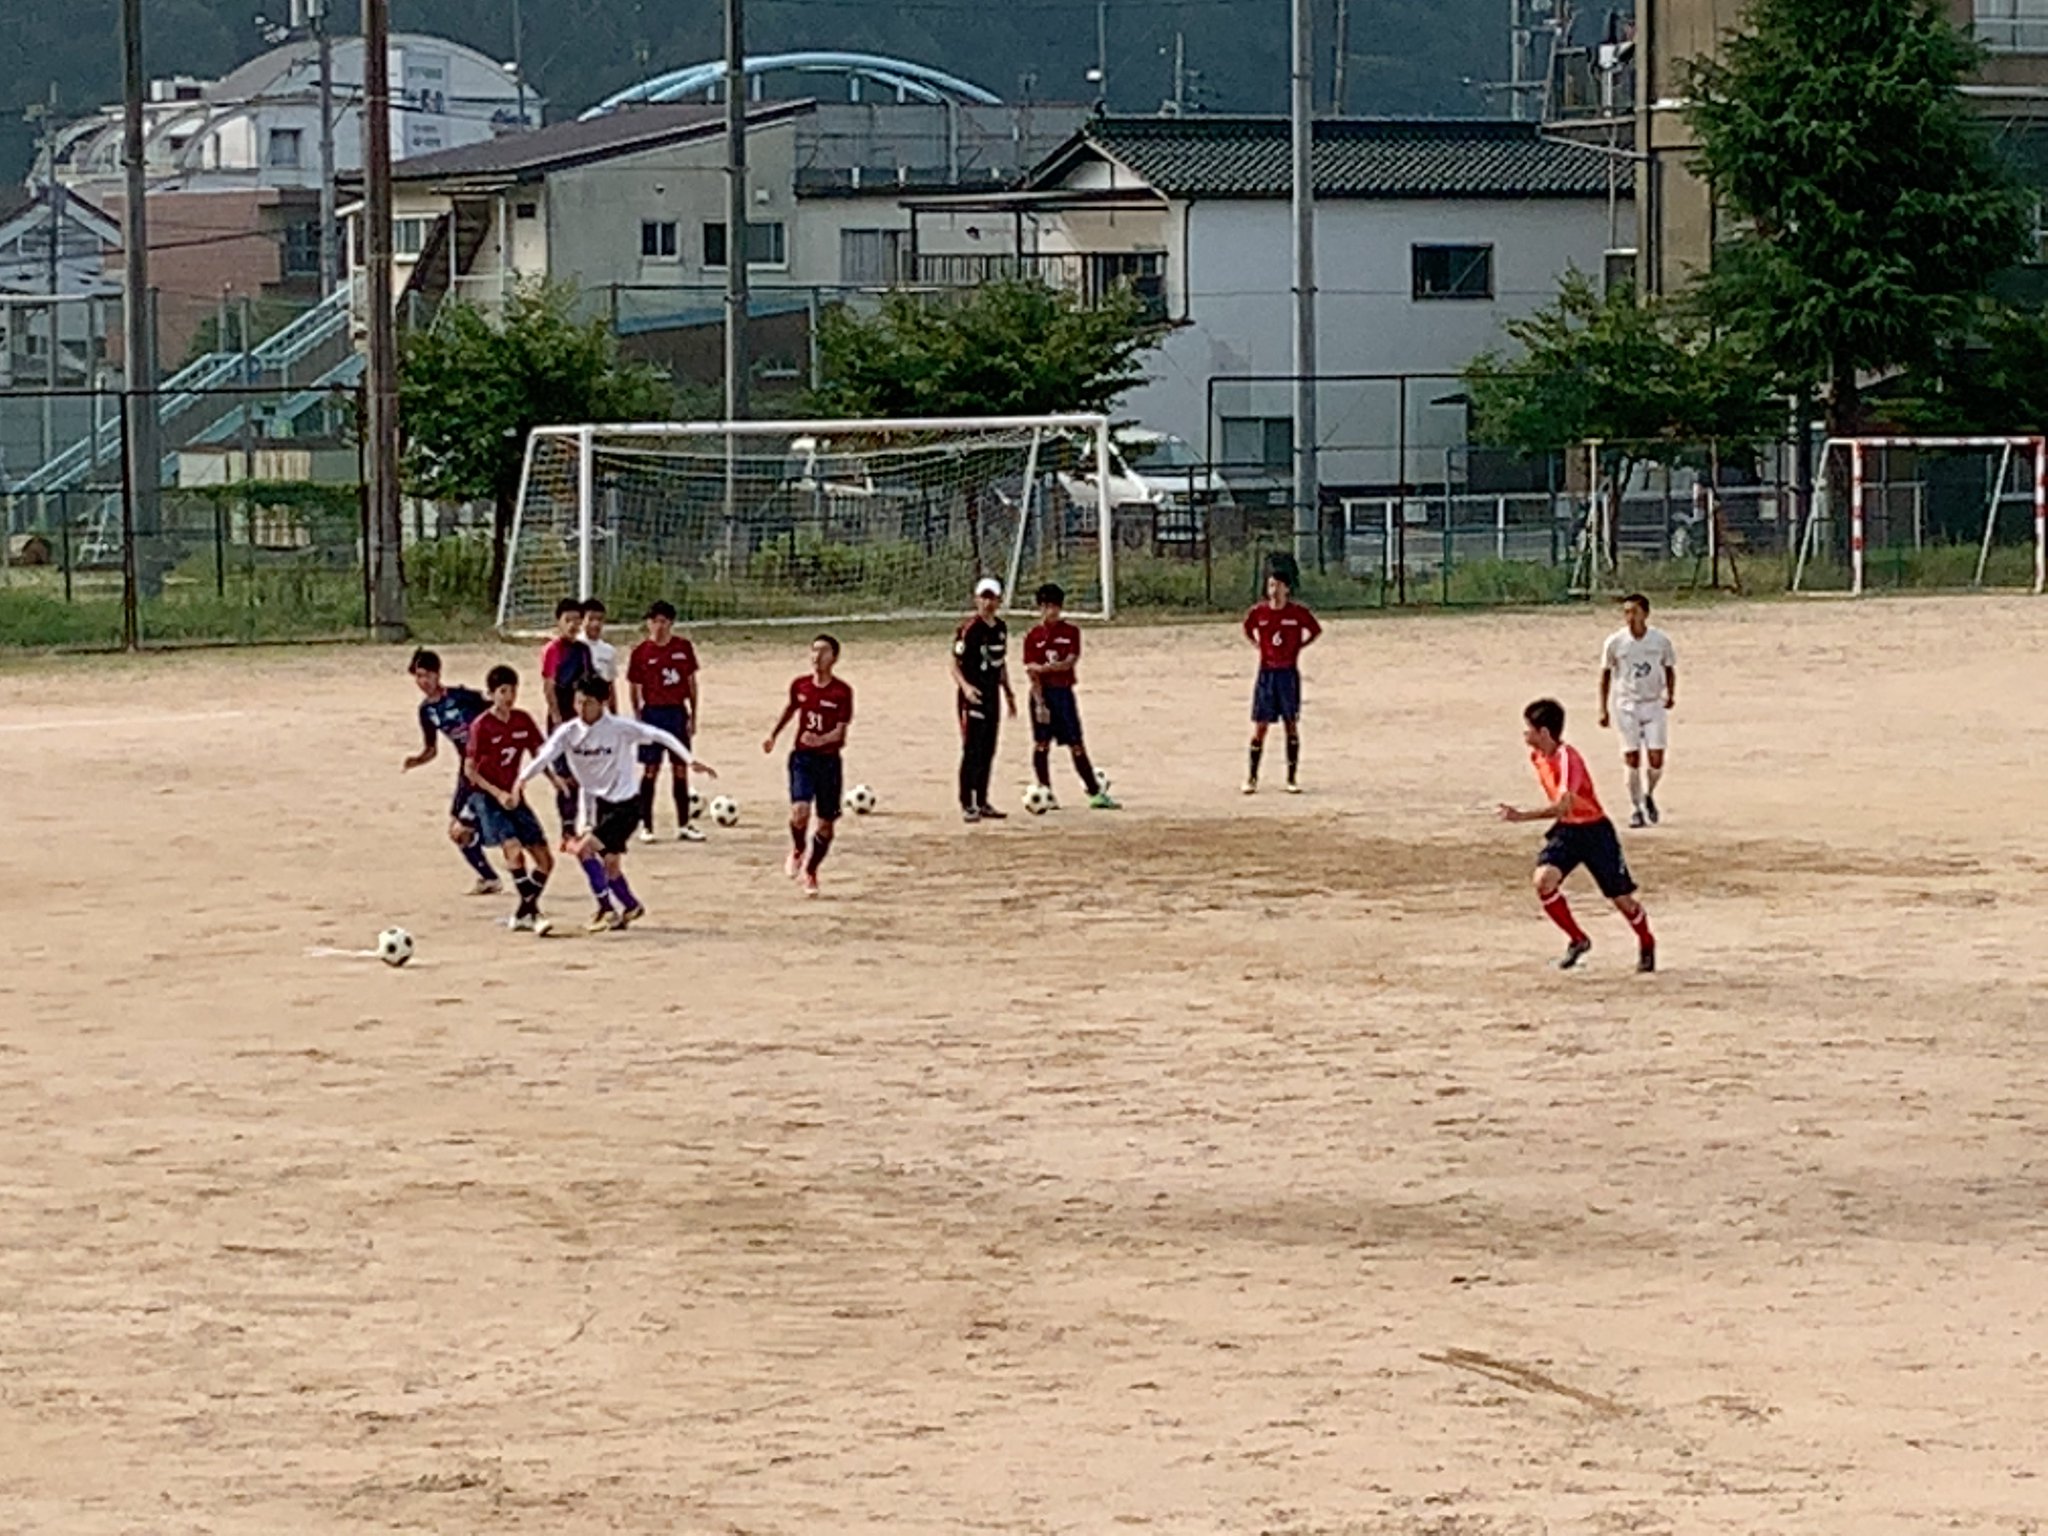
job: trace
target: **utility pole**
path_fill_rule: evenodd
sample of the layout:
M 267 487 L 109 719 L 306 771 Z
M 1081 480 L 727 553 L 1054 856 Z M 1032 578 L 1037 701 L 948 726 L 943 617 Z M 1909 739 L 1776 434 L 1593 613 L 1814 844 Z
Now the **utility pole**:
M 149 283 L 144 120 L 145 84 L 141 0 L 121 0 L 120 24 L 123 59 L 124 108 L 123 137 L 124 372 L 125 440 L 129 463 L 126 479 L 128 522 L 132 534 L 152 538 L 160 532 L 159 503 L 160 455 L 158 445 L 153 295 Z M 132 536 L 124 540 L 130 591 L 143 581 L 155 586 Z
M 1294 523 L 1296 560 L 1305 564 L 1315 558 L 1320 544 L 1320 524 L 1317 425 L 1317 351 L 1313 155 L 1313 57 L 1312 0 L 1293 0 L 1291 102 L 1293 251 L 1295 272 L 1294 407 Z
M 319 206 L 320 229 L 319 252 L 322 297 L 331 294 L 339 281 L 336 172 L 333 109 L 333 60 L 331 30 L 328 23 L 329 0 L 309 0 L 309 21 L 317 46 L 319 134 L 320 201 Z
M 1097 61 L 1095 75 L 1097 86 L 1097 107 L 1107 108 L 1109 87 L 1107 70 L 1108 58 L 1108 0 L 1097 0 Z
M 365 259 L 367 336 L 367 402 L 368 554 L 371 571 L 371 625 L 378 638 L 397 639 L 405 633 L 405 594 L 401 561 L 402 527 L 398 475 L 397 367 L 392 285 L 393 258 L 391 125 L 392 110 L 389 74 L 389 0 L 363 0 L 364 96 Z
M 521 0 L 512 0 L 511 9 L 512 39 L 512 62 L 520 130 L 525 131 L 528 126 L 526 110 L 526 81 L 523 58 L 523 17 Z
M 1185 31 L 1176 29 L 1174 46 L 1173 109 L 1176 116 L 1184 114 L 1186 110 L 1187 82 Z
M 726 243 L 725 408 L 728 421 L 744 420 L 749 414 L 748 301 L 748 196 L 744 0 L 725 0 L 725 59 L 727 195 Z
M 1347 114 L 1347 101 L 1350 5 L 1348 0 L 1336 0 L 1335 13 L 1335 37 L 1333 47 L 1332 114 L 1338 118 Z

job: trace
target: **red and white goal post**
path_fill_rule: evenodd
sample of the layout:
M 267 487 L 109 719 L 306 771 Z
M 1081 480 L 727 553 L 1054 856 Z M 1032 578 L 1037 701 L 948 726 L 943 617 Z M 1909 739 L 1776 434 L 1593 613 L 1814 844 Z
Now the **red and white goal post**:
M 1993 541 L 2006 480 L 2015 460 L 2032 466 L 2033 593 L 2048 591 L 2048 438 L 2040 435 L 1872 436 L 1829 438 L 1824 445 L 1823 465 L 1830 465 L 1835 452 L 1847 454 L 1849 471 L 1849 595 L 1860 595 L 1865 591 L 1867 542 L 1871 519 L 1869 502 L 1873 484 L 1890 485 L 1889 481 L 1872 474 L 1872 462 L 1893 450 L 1966 451 L 2000 451 L 1999 467 L 1988 498 L 1975 582 L 1981 586 Z M 1792 590 L 1799 593 L 1821 520 L 1809 513 L 1796 557 Z

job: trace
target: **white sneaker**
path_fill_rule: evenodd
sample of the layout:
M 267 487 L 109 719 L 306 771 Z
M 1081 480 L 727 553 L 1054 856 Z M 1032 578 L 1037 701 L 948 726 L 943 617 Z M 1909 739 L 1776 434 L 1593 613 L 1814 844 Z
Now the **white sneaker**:
M 680 826 L 677 835 L 677 841 L 693 843 L 700 843 L 706 841 L 706 834 L 694 824 Z
M 642 826 L 637 834 L 637 841 L 643 844 L 652 844 L 656 839 L 656 835 L 651 826 Z
M 478 878 L 473 885 L 470 892 L 472 896 L 482 897 L 495 896 L 502 893 L 503 885 L 499 880 Z

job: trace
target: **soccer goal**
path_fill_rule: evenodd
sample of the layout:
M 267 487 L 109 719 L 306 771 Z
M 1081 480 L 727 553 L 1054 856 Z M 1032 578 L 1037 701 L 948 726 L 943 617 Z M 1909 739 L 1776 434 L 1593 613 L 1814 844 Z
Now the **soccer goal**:
M 1799 541 L 1791 588 L 1794 592 L 1841 591 L 1844 572 L 1849 595 L 1862 595 L 1870 581 L 1873 555 L 1925 561 L 1952 552 L 1959 584 L 1965 570 L 1969 586 L 1981 587 L 2001 572 L 2039 594 L 2048 589 L 2048 438 L 2036 435 L 2009 436 L 1874 436 L 1829 439 L 1824 450 L 1822 484 Z M 1846 488 L 1846 518 L 1836 509 Z
M 582 425 L 541 427 L 530 436 L 498 612 L 501 632 L 532 635 L 548 628 L 560 596 L 601 596 L 616 615 L 661 596 L 676 602 L 688 622 L 821 622 L 951 614 L 965 610 L 977 578 L 998 576 L 1012 606 L 1026 606 L 1040 582 L 1061 583 L 1074 614 L 1108 619 L 1115 611 L 1115 514 L 1109 421 L 1095 414 L 1013 418 Z

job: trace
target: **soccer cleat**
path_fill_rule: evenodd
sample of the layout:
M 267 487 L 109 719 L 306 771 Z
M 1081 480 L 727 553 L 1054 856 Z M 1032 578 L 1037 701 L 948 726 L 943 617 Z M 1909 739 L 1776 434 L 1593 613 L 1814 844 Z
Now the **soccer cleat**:
M 1558 970 L 1570 970 L 1576 968 L 1584 957 L 1590 952 L 1592 945 L 1589 939 L 1571 940 L 1565 953 L 1555 964 Z
M 633 922 L 647 916 L 645 906 L 635 901 L 633 905 L 621 911 L 618 916 L 617 928 L 623 930 Z
M 536 937 L 546 937 L 553 932 L 553 922 L 544 916 L 536 914 L 532 920 L 530 930 Z
M 517 912 L 509 919 L 507 925 L 511 931 L 520 932 L 530 932 L 534 930 L 536 919 L 534 915 L 524 912 Z
M 802 877 L 802 887 L 805 897 L 816 898 L 820 893 L 819 882 L 816 872 L 807 870 Z
M 984 820 L 1000 820 L 1007 819 L 1008 813 L 1000 810 L 989 804 L 984 804 L 979 807 L 980 818 Z
M 1092 809 L 1105 810 L 1112 810 L 1121 809 L 1120 803 L 1110 796 L 1106 788 L 1089 797 L 1088 804 Z
M 1654 943 L 1640 947 L 1637 969 L 1639 973 L 1653 973 L 1657 970 L 1656 955 L 1656 948 Z
M 642 826 L 637 834 L 637 840 L 644 844 L 655 842 L 655 832 L 651 826 Z
M 1660 822 L 1660 813 L 1653 794 L 1647 794 L 1643 806 L 1643 810 L 1649 824 L 1654 826 Z
M 971 824 L 979 822 L 982 818 L 982 813 L 979 807 L 973 806 L 967 806 L 962 809 L 962 818 L 964 822 Z
M 587 931 L 593 933 L 603 933 L 617 930 L 623 926 L 619 914 L 608 906 L 598 909 L 587 924 Z
M 1643 829 L 1646 824 L 1645 815 L 1642 809 L 1637 809 L 1632 813 L 1628 824 L 1631 829 Z
M 682 842 L 699 843 L 706 841 L 706 837 L 702 830 L 694 825 L 684 825 L 678 828 L 677 840 Z
M 787 877 L 793 880 L 800 878 L 803 871 L 804 855 L 802 850 L 793 848 L 787 857 L 785 863 L 785 872 Z
M 502 882 L 495 878 L 488 879 L 480 878 L 473 884 L 470 892 L 472 896 L 483 897 L 501 895 L 503 888 Z
M 1293 795 L 1297 795 L 1302 793 L 1301 787 L 1296 780 L 1290 778 L 1286 781 L 1285 788 L 1286 793 Z
M 1256 778 L 1247 778 L 1243 783 L 1241 792 L 1247 796 L 1256 795 L 1258 788 L 1258 782 Z

